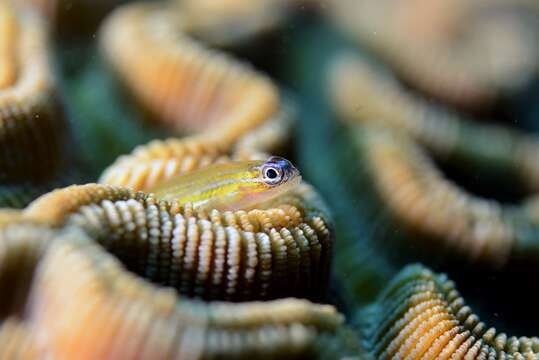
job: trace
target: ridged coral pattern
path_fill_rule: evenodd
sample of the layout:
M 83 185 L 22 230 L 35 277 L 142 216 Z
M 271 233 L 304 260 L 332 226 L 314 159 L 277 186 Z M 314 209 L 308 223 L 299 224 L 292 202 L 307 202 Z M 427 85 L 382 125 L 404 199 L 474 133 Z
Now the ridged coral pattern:
M 397 270 L 371 234 L 389 214 L 399 241 L 425 241 L 421 248 L 429 246 L 469 266 L 513 264 L 512 260 L 538 256 L 539 202 L 539 139 L 501 126 L 479 124 L 413 93 L 408 84 L 461 108 L 477 110 L 525 84 L 537 73 L 539 50 L 536 40 L 538 7 L 534 0 L 455 2 L 411 0 L 401 2 L 334 0 L 178 0 L 128 4 L 113 11 L 96 33 L 98 21 L 123 0 L 0 0 L 0 204 L 24 209 L 0 209 L 0 359 L 386 359 L 539 360 L 539 338 L 507 336 L 481 322 L 448 278 L 419 265 L 408 266 L 389 282 Z M 265 159 L 271 154 L 286 154 L 296 109 L 291 95 L 283 96 L 274 80 L 214 46 L 252 51 L 258 40 L 310 41 L 291 25 L 279 39 L 264 38 L 291 14 L 290 4 L 299 5 L 300 32 L 319 36 L 302 22 L 319 10 L 332 13 L 341 27 L 388 62 L 407 83 L 401 83 L 387 71 L 351 54 L 335 60 L 330 74 L 331 100 L 347 124 L 324 122 L 326 104 L 316 90 L 299 96 L 306 114 L 320 121 L 298 141 L 321 147 L 300 162 L 306 177 L 321 182 L 336 204 L 340 235 L 337 278 L 329 284 L 336 233 L 326 206 L 314 188 L 304 182 L 271 201 L 240 211 L 199 210 L 189 203 L 157 200 L 148 190 L 167 179 L 215 164 L 234 160 Z M 510 205 L 471 194 L 445 176 L 436 161 L 452 161 L 494 168 L 503 174 L 514 173 L 532 194 L 521 204 Z M 57 82 L 62 80 L 77 119 L 90 122 L 105 154 L 133 151 L 116 159 L 95 183 L 62 187 L 78 163 Z M 83 54 L 93 54 L 93 49 L 74 50 L 63 40 L 95 36 L 103 63 L 90 58 L 73 67 Z M 302 56 L 309 53 L 310 45 L 299 53 L 284 45 L 298 63 L 307 78 L 319 76 Z M 49 58 L 49 28 L 57 31 L 59 79 Z M 148 130 L 112 151 L 101 145 Z M 167 131 L 174 137 L 133 147 Z M 110 96 L 112 111 L 91 110 Z M 333 135 L 342 135 L 337 145 L 323 143 Z M 337 304 L 348 316 L 348 324 L 334 306 L 314 302 Z M 26 205 L 32 198 L 54 187 L 60 187 Z M 98 97 L 88 97 L 88 92 L 107 88 Z M 359 188 L 350 190 L 351 180 L 358 180 Z M 289 86 L 302 84 L 291 76 Z M 132 131 L 122 131 L 132 119 Z M 356 149 L 350 158 L 343 153 Z
M 511 223 L 508 210 L 502 205 L 491 200 L 480 198 L 466 192 L 444 177 L 424 151 L 416 144 L 401 134 L 385 130 L 363 127 L 357 131 L 360 145 L 363 149 L 369 173 L 385 204 L 391 211 L 395 219 L 417 233 L 429 235 L 445 245 L 473 260 L 481 259 L 500 264 L 506 262 L 514 245 L 516 232 Z
M 539 48 L 535 39 L 538 28 L 537 22 L 538 10 L 536 5 L 529 1 L 512 2 L 500 1 L 480 1 L 472 3 L 465 1 L 411 0 L 399 2 L 385 1 L 371 1 L 340 0 L 328 2 L 328 11 L 339 27 L 382 57 L 400 74 L 416 86 L 427 93 L 462 106 L 475 107 L 493 100 L 500 94 L 520 87 L 531 80 L 538 70 Z
M 283 23 L 289 10 L 289 0 L 259 0 L 254 2 L 249 0 L 226 0 L 222 1 L 204 0 L 172 0 L 178 4 L 179 11 L 185 13 L 192 23 L 192 27 L 197 38 L 201 38 L 206 42 L 223 46 L 240 43 L 260 34 L 267 33 Z M 229 31 L 230 26 L 234 26 L 234 31 Z
M 108 18 L 102 30 L 101 41 L 106 56 L 129 88 L 148 110 L 165 125 L 178 131 L 197 132 L 204 130 L 226 144 L 269 118 L 276 112 L 279 99 L 276 88 L 270 80 L 253 70 L 248 66 L 230 58 L 224 54 L 207 48 L 188 37 L 189 19 L 182 17 L 182 13 L 165 5 L 135 4 L 120 8 Z
M 369 349 L 375 358 L 380 360 L 393 359 L 421 359 L 425 360 L 462 359 L 523 359 L 531 360 L 539 358 L 539 337 L 515 337 L 500 333 L 479 320 L 457 291 L 453 282 L 444 275 L 439 275 L 420 265 L 413 265 L 407 267 L 398 274 L 381 294 L 376 303 L 363 312 L 363 316 L 366 322 L 365 336 Z
M 190 136 L 179 139 L 158 140 L 139 147 L 130 154 L 120 158 L 101 175 L 100 182 L 129 188 L 135 190 L 143 190 L 173 176 L 231 158 L 244 159 L 260 158 L 283 145 L 284 141 L 288 136 L 294 106 L 281 100 L 277 89 L 272 81 L 249 66 L 222 53 L 205 47 L 190 36 L 197 26 L 196 22 L 186 9 L 193 6 L 170 4 L 135 4 L 123 7 L 110 16 L 102 29 L 100 38 L 103 50 L 109 62 L 127 88 L 156 121 L 165 127 Z
M 190 204 L 159 202 L 141 191 L 170 177 L 233 158 L 240 159 L 263 158 L 270 152 L 282 146 L 290 130 L 293 105 L 282 103 L 274 82 L 249 67 L 215 50 L 207 49 L 189 36 L 195 24 L 172 3 L 164 4 L 137 4 L 123 7 L 112 15 L 101 32 L 102 47 L 109 63 L 134 97 L 156 122 L 181 134 L 192 134 L 182 139 L 156 140 L 121 158 L 103 174 L 102 181 L 126 187 L 96 184 L 76 185 L 51 192 L 37 199 L 21 212 L 4 212 L 0 218 L 0 244 L 4 244 L 0 287 L 7 295 L 0 335 L 4 340 L 1 355 L 27 357 L 39 355 L 57 358 L 131 358 L 135 356 L 154 359 L 247 358 L 306 358 L 314 350 L 322 336 L 332 336 L 343 318 L 332 306 L 318 305 L 299 299 L 268 300 L 293 296 L 323 301 L 327 293 L 334 235 L 325 207 L 312 188 L 305 184 L 260 209 L 233 212 L 195 211 Z M 9 54 L 16 41 L 3 44 L 0 54 Z M 6 73 L 1 76 L 2 84 L 10 85 L 14 74 Z M 50 20 L 55 21 L 52 1 L 49 8 Z M 203 299 L 234 302 L 206 302 L 186 297 Z M 6 30 L 8 39 L 16 39 Z
M 404 134 L 394 130 L 370 125 L 356 126 L 355 137 L 359 155 L 368 175 L 380 197 L 381 205 L 387 209 L 397 223 L 410 231 L 410 242 L 417 235 L 427 236 L 426 248 L 435 249 L 441 245 L 446 250 L 464 256 L 471 261 L 478 261 L 498 266 L 505 265 L 510 258 L 529 257 L 534 258 L 538 255 L 535 249 L 538 244 L 536 236 L 539 225 L 535 196 L 530 196 L 518 205 L 510 205 L 469 193 L 447 178 L 437 167 L 427 151 Z
M 102 183 L 127 187 L 134 190 L 148 189 L 161 182 L 174 176 L 184 174 L 217 162 L 226 161 L 229 157 L 223 147 L 215 143 L 196 137 L 179 139 L 155 140 L 145 145 L 139 146 L 130 154 L 119 157 L 116 162 L 106 169 L 98 180 Z
M 230 148 L 211 141 L 207 141 L 203 136 L 196 136 L 180 139 L 172 138 L 165 140 L 155 140 L 145 145 L 137 147 L 131 154 L 119 157 L 116 162 L 104 171 L 100 178 L 101 183 L 126 187 L 135 190 L 141 190 L 148 189 L 165 180 L 215 163 L 226 162 L 232 158 L 237 160 L 258 159 L 267 158 L 268 154 L 284 146 L 284 139 L 288 138 L 292 123 L 293 108 L 289 105 L 283 108 L 283 112 L 279 113 L 276 117 L 245 134 Z
M 99 239 L 90 236 L 109 234 L 100 239 L 117 238 L 121 225 L 101 231 L 91 226 L 97 223 L 89 220 L 90 208 L 81 208 L 79 212 L 70 217 L 70 225 L 60 230 L 53 230 L 47 225 L 39 225 L 20 213 L 1 214 L 10 222 L 0 224 L 0 289 L 4 295 L 1 300 L 0 353 L 4 358 L 19 358 L 28 359 L 40 357 L 91 359 L 96 358 L 131 358 L 135 356 L 154 359 L 203 359 L 229 357 L 248 359 L 254 356 L 262 358 L 303 358 L 313 350 L 320 335 L 330 335 L 343 320 L 332 306 L 314 304 L 305 300 L 289 299 L 261 302 L 226 303 L 222 302 L 207 303 L 178 296 L 171 288 L 157 287 L 126 270 L 121 262 L 121 252 L 114 254 L 114 246 L 107 250 L 108 242 L 102 242 L 103 247 L 98 244 Z M 142 237 L 130 246 L 140 246 L 143 241 L 150 245 L 155 238 L 149 225 L 150 236 Z M 142 253 L 134 251 L 128 258 L 133 260 Z M 133 223 L 125 222 L 125 231 L 131 230 Z M 106 202 L 101 205 L 112 213 Z M 170 267 L 168 271 L 184 270 Z M 139 261 L 146 262 L 147 258 L 142 256 Z M 116 202 L 119 209 L 122 202 Z
M 513 173 L 530 189 L 535 191 L 539 189 L 539 138 L 532 136 L 501 126 L 480 124 L 448 111 L 441 107 L 434 105 L 404 89 L 390 74 L 369 64 L 364 60 L 354 55 L 344 54 L 334 61 L 330 77 L 333 101 L 336 109 L 344 119 L 352 123 L 372 122 L 404 131 L 416 140 L 427 147 L 437 156 L 442 159 L 459 156 L 474 164 L 488 163 Z M 361 106 L 357 105 L 361 98 Z
M 311 188 L 304 184 L 294 195 L 287 195 L 283 202 L 266 210 L 223 212 L 213 210 L 208 213 L 196 212 L 187 204 L 160 202 L 147 195 L 105 185 L 83 185 L 55 191 L 35 201 L 24 211 L 24 215 L 33 220 L 58 226 L 67 223 L 76 225 L 89 233 L 107 249 L 118 257 L 128 269 L 156 283 L 176 287 L 181 294 L 209 299 L 234 300 L 265 299 L 292 295 L 320 300 L 327 288 L 333 240 L 327 217 L 323 212 L 310 210 L 319 201 Z
M 69 138 L 66 121 L 60 103 L 48 56 L 49 44 L 46 27 L 41 18 L 30 12 L 17 10 L 4 2 L 0 7 L 1 24 L 0 29 L 0 66 L 1 70 L 0 79 L 0 182 L 21 182 L 25 181 L 43 183 L 59 176 L 64 169 L 68 160 L 65 148 Z

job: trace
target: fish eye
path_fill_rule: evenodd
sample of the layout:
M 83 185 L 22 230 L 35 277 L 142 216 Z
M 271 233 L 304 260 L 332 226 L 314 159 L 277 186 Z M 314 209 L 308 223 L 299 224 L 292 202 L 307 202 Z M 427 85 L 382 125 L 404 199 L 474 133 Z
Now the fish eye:
M 281 177 L 281 172 L 279 169 L 272 167 L 266 167 L 263 171 L 263 175 L 265 180 L 266 180 L 270 183 L 276 183 L 280 181 Z

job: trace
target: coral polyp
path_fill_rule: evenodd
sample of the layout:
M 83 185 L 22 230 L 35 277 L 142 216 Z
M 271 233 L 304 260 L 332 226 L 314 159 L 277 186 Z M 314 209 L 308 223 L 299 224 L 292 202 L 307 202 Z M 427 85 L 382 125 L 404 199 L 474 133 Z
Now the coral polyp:
M 0 161 L 3 180 L 11 181 L 29 180 L 40 181 L 49 180 L 52 174 L 57 174 L 65 162 L 64 148 L 67 134 L 66 123 L 59 104 L 51 67 L 48 57 L 49 45 L 46 26 L 40 18 L 30 12 L 18 11 L 4 3 L 0 8 L 4 20 L 1 28 L 3 40 L 0 55 L 2 59 L 2 81 L 3 85 L 0 89 L 0 142 L 4 150 Z
M 315 305 L 305 301 L 289 300 L 261 303 L 227 304 L 223 303 L 207 304 L 179 299 L 169 289 L 157 289 L 126 273 L 112 257 L 106 255 L 94 244 L 80 240 L 70 243 L 58 243 L 44 260 L 44 270 L 36 288 L 38 303 L 35 314 L 37 326 L 47 329 L 47 337 L 55 355 L 68 357 L 75 354 L 88 358 L 104 354 L 115 357 L 129 357 L 143 349 L 144 358 L 205 358 L 228 356 L 247 358 L 255 354 L 265 357 L 285 356 L 300 353 L 313 344 L 317 332 L 331 331 L 341 320 L 331 307 Z M 77 324 L 85 325 L 67 331 L 60 325 L 64 319 Z M 89 297 L 94 300 L 81 307 L 80 300 Z M 66 266 L 70 267 L 74 276 L 68 275 L 62 269 Z M 65 303 L 63 294 L 68 294 L 69 303 Z M 52 284 L 63 283 L 59 289 Z
M 282 112 L 270 118 L 264 123 L 239 137 L 235 142 L 226 145 L 207 137 L 203 134 L 182 138 L 172 138 L 164 140 L 153 140 L 147 144 L 136 147 L 131 154 L 121 156 L 101 174 L 100 183 L 126 187 L 135 190 L 143 190 L 148 189 L 174 176 L 185 174 L 212 164 L 225 162 L 231 159 L 243 160 L 267 158 L 269 153 L 283 148 L 289 136 L 292 122 L 293 109 L 289 106 L 285 106 Z
M 130 154 L 121 156 L 101 174 L 100 183 L 127 187 L 134 190 L 138 190 L 150 188 L 159 183 L 174 176 L 184 174 L 220 161 L 225 161 L 230 158 L 227 149 L 213 142 L 209 142 L 199 137 L 179 139 L 175 138 L 164 140 L 155 140 L 145 145 L 139 146 Z

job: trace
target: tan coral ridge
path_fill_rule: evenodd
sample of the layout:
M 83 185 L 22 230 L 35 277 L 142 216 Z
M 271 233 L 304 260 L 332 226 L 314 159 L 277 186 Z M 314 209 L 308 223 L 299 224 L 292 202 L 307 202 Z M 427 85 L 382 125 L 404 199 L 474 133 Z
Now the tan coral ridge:
M 328 278 L 333 235 L 324 212 L 316 209 L 323 207 L 310 186 L 302 185 L 294 194 L 286 195 L 267 209 L 231 212 L 220 212 L 216 210 L 200 212 L 194 210 L 187 204 L 157 202 L 152 195 L 106 185 L 93 184 L 70 187 L 49 193 L 36 200 L 24 211 L 25 215 L 39 221 L 54 224 L 62 224 L 70 213 L 77 212 L 69 221 L 84 229 L 124 262 L 128 268 L 158 283 L 174 286 L 183 294 L 211 298 L 236 300 L 276 298 L 284 294 L 314 298 L 319 298 L 324 295 Z
M 391 282 L 380 295 L 377 301 L 360 315 L 365 322 L 364 333 L 368 348 L 376 359 L 420 359 L 424 360 L 463 359 L 537 359 L 539 355 L 539 337 L 515 337 L 500 333 L 479 320 L 457 291 L 453 282 L 444 275 L 439 275 L 420 265 L 411 265 L 402 270 Z
M 280 114 L 240 137 L 233 143 L 227 146 L 223 146 L 202 136 L 196 136 L 181 138 L 172 138 L 164 140 L 154 140 L 145 145 L 138 146 L 131 154 L 121 156 L 101 174 L 99 182 L 107 184 L 126 187 L 135 190 L 143 190 L 148 189 L 165 180 L 215 163 L 227 161 L 231 159 L 241 160 L 254 159 L 266 159 L 269 153 L 273 153 L 284 147 L 290 132 L 292 122 L 291 117 L 294 110 L 286 105 Z
M 454 254 L 459 254 L 472 261 L 481 261 L 499 266 L 505 264 L 511 259 L 518 259 L 537 256 L 537 232 L 539 224 L 536 207 L 537 201 L 535 196 L 531 196 L 519 205 L 509 205 L 468 193 L 443 175 L 424 149 L 404 134 L 387 128 L 372 126 L 360 126 L 355 131 L 355 139 L 361 158 L 379 196 L 382 204 L 389 212 L 397 223 L 415 234 L 425 235 L 431 240 L 424 245 L 439 252 L 440 246 Z
M 0 6 L 0 149 L 1 181 L 5 184 L 18 185 L 29 183 L 41 185 L 61 176 L 69 164 L 69 156 L 66 148 L 70 140 L 67 123 L 62 108 L 51 64 L 49 59 L 50 43 L 48 36 L 47 27 L 39 16 L 32 12 L 18 9 L 3 2 Z
M 111 14 L 103 26 L 100 38 L 105 56 L 134 95 L 148 110 L 156 115 L 156 119 L 174 130 L 188 132 L 210 131 L 214 134 L 218 134 L 223 143 L 227 143 L 246 131 L 260 124 L 276 113 L 279 103 L 277 90 L 270 80 L 247 66 L 215 50 L 210 50 L 189 36 L 191 21 L 173 8 L 170 3 L 142 4 L 135 3 L 120 8 Z
M 4 308 L 10 310 L 3 314 L 0 329 L 2 358 L 77 358 L 84 359 L 108 357 L 162 359 L 195 359 L 220 357 L 249 358 L 253 356 L 264 358 L 277 358 L 281 356 L 305 356 L 320 333 L 331 333 L 342 320 L 331 306 L 315 305 L 304 300 L 286 299 L 266 302 L 226 303 L 221 302 L 205 303 L 179 297 L 171 288 L 158 288 L 126 271 L 118 260 L 105 251 L 77 227 L 56 231 L 44 226 L 22 221 L 5 226 L 0 230 L 2 267 L 0 286 L 7 291 L 2 301 L 18 305 Z
M 205 302 L 185 298 L 186 295 L 216 299 L 241 301 L 291 296 L 319 297 L 328 280 L 332 236 L 329 228 L 320 201 L 311 188 L 305 185 L 294 194 L 287 195 L 267 210 L 201 214 L 186 206 L 156 202 L 151 196 L 112 186 L 91 184 L 61 189 L 43 196 L 20 213 L 6 213 L 0 229 L 1 287 L 12 296 L 5 297 L 0 335 L 5 341 L 1 351 L 7 356 L 28 354 L 28 359 L 38 352 L 44 356 L 90 358 L 111 356 L 130 357 L 136 353 L 144 358 L 160 359 L 173 358 L 192 359 L 221 357 L 252 358 L 306 357 L 313 350 L 319 336 L 332 334 L 343 319 L 333 307 L 296 299 L 234 303 L 224 302 Z M 171 287 L 157 287 L 143 278 L 179 289 L 179 296 Z
M 74 38 L 95 33 L 99 23 L 106 14 L 116 6 L 126 2 L 126 0 L 3 0 L 18 6 L 30 9 L 40 14 L 43 19 L 47 21 L 53 32 L 61 38 Z
M 178 10 L 186 15 L 192 22 L 192 27 L 197 38 L 202 38 L 206 42 L 216 45 L 226 46 L 241 43 L 274 30 L 285 21 L 290 10 L 290 0 L 260 0 L 256 1 L 244 0 L 171 0 L 178 5 Z
M 366 45 L 390 64 L 393 69 L 423 91 L 453 103 L 469 107 L 478 107 L 490 102 L 499 96 L 529 83 L 537 73 L 539 61 L 539 48 L 536 41 L 538 8 L 535 2 L 526 0 L 513 2 L 501 1 L 470 1 L 412 0 L 398 2 L 371 0 L 366 1 L 339 0 L 327 2 L 327 7 L 335 22 L 355 39 Z
M 270 79 L 248 66 L 216 50 L 208 49 L 190 36 L 194 26 L 193 20 L 171 3 L 141 4 L 136 3 L 121 8 L 111 14 L 103 26 L 100 36 L 103 52 L 120 79 L 133 96 L 155 121 L 181 135 L 190 135 L 180 140 L 174 138 L 162 141 L 155 141 L 135 149 L 132 154 L 121 157 L 104 172 L 100 181 L 109 184 L 129 187 L 136 190 L 146 188 L 167 178 L 232 157 L 239 158 L 262 157 L 264 152 L 268 152 L 281 145 L 288 135 L 291 121 L 292 107 L 281 100 L 277 88 Z
M 384 206 L 399 224 L 416 234 L 426 235 L 437 246 L 441 245 L 471 260 L 480 259 L 500 266 L 511 259 L 536 256 L 538 220 L 536 191 L 539 187 L 539 168 L 537 158 L 539 143 L 537 138 L 500 126 L 477 124 L 453 114 L 410 93 L 398 84 L 394 78 L 355 55 L 345 54 L 334 61 L 330 77 L 334 106 L 341 117 L 358 130 L 353 132 L 364 163 Z M 506 176 L 510 172 L 528 188 L 528 197 L 519 205 L 506 205 L 494 200 L 474 196 L 446 178 L 436 166 L 434 159 L 441 162 L 452 161 L 479 169 L 497 169 Z
M 340 54 L 333 63 L 330 74 L 331 94 L 333 104 L 340 117 L 350 123 L 376 123 L 403 131 L 428 149 L 436 158 L 441 160 L 454 159 L 469 166 L 498 169 L 501 174 L 512 173 L 531 191 L 539 191 L 539 138 L 503 126 L 482 124 L 471 120 L 431 103 L 407 90 L 396 81 L 388 72 L 374 66 L 358 56 L 351 54 Z

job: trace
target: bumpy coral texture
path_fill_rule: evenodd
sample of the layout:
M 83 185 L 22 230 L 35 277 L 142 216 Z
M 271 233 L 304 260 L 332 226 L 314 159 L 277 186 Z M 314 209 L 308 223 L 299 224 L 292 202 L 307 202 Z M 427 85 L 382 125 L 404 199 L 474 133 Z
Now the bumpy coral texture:
M 342 118 L 352 123 L 374 122 L 403 131 L 428 148 L 433 154 L 442 159 L 457 158 L 460 162 L 480 167 L 497 168 L 503 173 L 512 172 L 531 190 L 535 191 L 539 189 L 539 138 L 502 126 L 482 124 L 434 105 L 406 90 L 387 72 L 373 66 L 357 56 L 347 54 L 340 56 L 334 61 L 330 78 L 334 106 Z
M 539 355 L 539 337 L 514 337 L 498 332 L 481 321 L 465 303 L 452 282 L 444 275 L 439 275 L 420 265 L 413 265 L 406 268 L 396 276 L 379 297 L 376 303 L 365 311 L 362 316 L 366 319 L 365 336 L 369 349 L 376 359 L 495 359 L 536 359 Z
M 86 359 L 108 357 L 167 359 L 171 358 L 194 359 L 222 357 L 249 358 L 253 356 L 269 358 L 304 356 L 314 345 L 319 335 L 332 333 L 342 320 L 331 306 L 315 305 L 304 300 L 288 299 L 258 303 L 206 303 L 180 298 L 169 288 L 158 288 L 126 271 L 118 260 L 107 252 L 79 228 L 69 227 L 60 231 L 25 220 L 19 214 L 19 219 L 3 225 L 0 231 L 0 257 L 2 266 L 0 286 L 6 296 L 2 298 L 2 322 L 0 326 L 1 354 L 6 358 L 36 358 L 37 354 L 59 358 L 76 358 Z
M 222 53 L 210 50 L 188 36 L 190 25 L 189 18 L 182 18 L 182 13 L 164 5 L 133 4 L 119 9 L 105 22 L 101 37 L 104 51 L 113 66 L 144 106 L 166 125 L 175 130 L 191 132 L 205 130 L 215 134 L 224 142 L 236 139 L 237 135 L 255 127 L 272 115 L 278 105 L 278 93 L 272 82 L 245 65 L 233 60 Z
M 472 194 L 461 188 L 443 175 L 423 148 L 404 134 L 389 129 L 369 126 L 356 127 L 355 136 L 360 155 L 380 197 L 382 205 L 389 209 L 395 221 L 415 234 L 427 235 L 437 245 L 443 244 L 445 249 L 464 255 L 471 260 L 480 260 L 499 265 L 506 263 L 513 256 L 536 256 L 533 244 L 538 245 L 534 234 L 539 225 L 537 216 L 533 206 L 536 200 L 531 196 L 520 205 L 506 205 L 491 199 L 483 198 Z
M 411 0 L 398 2 L 371 0 L 367 1 L 339 0 L 328 2 L 328 9 L 340 27 L 383 58 L 400 74 L 424 91 L 459 105 L 477 107 L 493 100 L 502 93 L 521 87 L 532 80 L 538 69 L 539 49 L 535 40 L 538 27 L 537 22 L 538 10 L 536 5 L 529 1 L 510 2 L 498 1 L 450 1 Z
M 348 327 L 333 306 L 313 303 L 330 301 L 330 271 L 335 232 L 323 201 L 306 182 L 289 193 L 249 211 L 195 210 L 192 205 L 157 200 L 145 191 L 168 178 L 231 159 L 262 159 L 285 148 L 294 115 L 294 104 L 281 96 L 275 82 L 250 66 L 206 45 L 234 45 L 274 29 L 286 17 L 290 0 L 174 1 L 124 5 L 109 16 L 98 35 L 100 48 L 109 69 L 133 101 L 134 111 L 177 137 L 150 142 L 121 157 L 101 174 L 100 184 L 75 185 L 48 193 L 21 210 L 0 210 L 0 295 L 0 358 L 280 359 L 349 356 L 380 359 L 539 359 L 539 338 L 510 337 L 484 325 L 465 303 L 450 280 L 419 265 L 407 267 L 388 284 L 375 303 L 360 311 L 359 332 Z M 539 197 L 529 197 L 523 205 L 508 206 L 470 194 L 446 178 L 433 160 L 460 158 L 515 173 L 531 190 L 539 189 L 538 140 L 501 127 L 479 125 L 430 104 L 401 87 L 395 79 L 354 57 L 336 61 L 332 74 L 333 98 L 341 115 L 348 120 L 358 155 L 358 168 L 365 170 L 375 190 L 372 195 L 413 235 L 427 235 L 437 249 L 443 245 L 460 256 L 500 265 L 519 255 L 536 256 Z M 531 29 L 514 11 L 499 15 L 499 3 L 472 5 L 414 0 L 387 25 L 376 22 L 396 4 L 337 0 L 323 5 L 418 87 L 460 105 L 476 105 L 493 99 L 498 92 L 519 87 L 537 70 L 528 60 L 539 56 L 536 44 L 527 40 Z M 0 141 L 1 153 L 0 204 L 20 207 L 58 183 L 69 171 L 69 136 L 46 51 L 49 47 L 43 20 L 30 13 L 0 5 Z M 41 11 L 60 33 L 92 32 L 105 11 L 121 1 L 78 0 L 68 4 L 91 22 L 76 24 L 78 18 L 66 16 L 64 0 L 24 0 Z M 459 44 L 452 38 L 455 23 L 478 15 L 469 32 L 479 39 Z M 489 67 L 480 63 L 476 40 L 498 56 Z M 490 9 L 505 36 L 497 36 L 490 17 L 479 17 L 483 6 Z M 354 260 L 378 254 L 346 246 Z M 362 276 L 356 267 L 349 266 L 348 283 Z M 536 4 L 521 0 L 511 5 L 536 10 Z M 390 270 L 379 268 L 378 280 L 382 287 Z M 395 36 L 405 29 L 424 38 Z M 372 357 L 363 357 L 363 342 Z M 416 9 L 424 8 L 429 16 L 419 14 Z
M 25 216 L 39 222 L 59 226 L 67 222 L 85 230 L 123 262 L 127 268 L 156 283 L 176 287 L 182 294 L 210 299 L 233 300 L 265 299 L 286 296 L 297 296 L 320 300 L 324 295 L 328 284 L 333 235 L 328 224 L 328 216 L 321 209 L 320 201 L 310 186 L 303 185 L 293 194 L 287 195 L 265 210 L 222 212 L 215 210 L 206 213 L 193 210 L 189 204 L 158 202 L 149 195 L 111 186 L 90 184 L 57 190 L 38 199 L 24 211 Z
M 18 10 L 4 3 L 0 5 L 0 145 L 2 149 L 0 157 L 0 180 L 4 183 L 20 184 L 24 182 L 43 183 L 60 176 L 68 161 L 65 149 L 69 137 L 65 118 L 61 108 L 49 58 L 49 40 L 47 34 L 47 28 L 41 19 L 32 12 Z
M 203 37 L 209 23 L 194 23 L 193 6 L 171 4 L 134 4 L 113 13 L 101 31 L 102 49 L 113 71 L 152 121 L 185 137 L 154 141 L 123 157 L 103 174 L 102 181 L 122 186 L 90 184 L 58 189 L 39 198 L 22 211 L 5 211 L 0 216 L 0 289 L 4 294 L 0 324 L 1 358 L 131 358 L 135 356 L 154 359 L 257 358 L 309 358 L 323 341 L 333 337 L 343 319 L 332 306 L 315 304 L 295 297 L 324 301 L 327 293 L 334 234 L 325 207 L 312 188 L 305 184 L 260 209 L 232 212 L 196 211 L 191 205 L 156 201 L 151 195 L 139 192 L 169 177 L 214 163 L 238 159 L 263 158 L 284 145 L 290 129 L 294 105 L 281 101 L 276 87 L 269 78 L 215 50 L 210 50 L 188 36 L 191 32 Z M 15 63 L 14 48 L 19 48 L 18 29 L 8 21 L 0 33 L 9 41 L 1 43 L 0 60 L 7 64 L 0 76 L 2 87 L 9 87 L 26 69 Z M 51 126 L 53 133 L 36 132 L 48 136 L 47 149 L 32 152 L 58 162 L 71 151 L 58 150 L 58 156 L 51 156 L 59 129 Z M 22 205 L 29 199 L 26 184 L 8 185 L 10 192 L 5 201 Z M 51 24 L 60 28 L 65 25 L 56 7 L 60 2 L 34 3 L 48 14 Z M 278 18 L 264 11 L 262 7 L 254 12 L 266 16 L 265 24 L 250 24 L 246 33 L 270 28 Z M 53 96 L 43 97 L 45 104 L 53 104 Z M 52 79 L 52 71 L 48 69 L 40 74 Z M 47 164 L 33 159 L 34 167 Z M 60 115 L 53 117 L 37 116 L 63 121 Z M 25 61 L 41 59 L 28 56 Z M 55 173 L 48 166 L 47 174 Z
M 259 158 L 283 144 L 289 132 L 290 117 L 293 113 L 291 106 L 281 101 L 276 87 L 271 80 L 249 66 L 215 50 L 211 50 L 189 36 L 196 28 L 189 16 L 174 4 L 133 4 L 120 9 L 110 16 L 101 32 L 101 44 L 109 63 L 129 90 L 154 121 L 187 137 L 155 141 L 137 148 L 130 154 L 121 157 L 102 174 L 100 182 L 127 187 L 136 190 L 146 189 L 163 180 L 218 161 L 225 161 L 230 158 Z
M 290 5 L 288 0 L 261 0 L 257 1 L 241 0 L 223 0 L 219 1 L 205 0 L 172 0 L 178 4 L 178 11 L 183 11 L 192 22 L 195 35 L 207 42 L 219 45 L 233 45 L 271 31 L 286 20 Z M 234 26 L 234 31 L 229 30 Z
M 87 36 L 96 30 L 100 21 L 104 16 L 116 6 L 128 0 L 3 0 L 15 5 L 31 9 L 39 14 L 47 21 L 54 32 L 62 38 L 74 38 L 82 36 Z
M 101 181 L 123 186 L 91 184 L 63 188 L 46 194 L 21 211 L 0 211 L 0 292 L 5 295 L 0 300 L 0 359 L 71 358 L 84 359 L 107 358 L 190 359 L 244 358 L 311 358 L 341 343 L 336 337 L 356 339 L 350 331 L 341 336 L 343 318 L 333 306 L 316 304 L 308 300 L 327 301 L 334 233 L 325 207 L 312 187 L 306 184 L 258 209 L 237 212 L 197 211 L 189 204 L 160 202 L 141 191 L 167 178 L 215 163 L 238 159 L 263 158 L 284 146 L 290 131 L 294 105 L 281 99 L 276 86 L 269 78 L 220 52 L 207 49 L 190 35 L 217 43 L 241 40 L 274 27 L 283 17 L 285 1 L 239 2 L 220 9 L 212 3 L 195 2 L 179 4 L 135 5 L 118 10 L 102 29 L 102 49 L 112 69 L 140 107 L 154 122 L 185 137 L 153 142 L 120 159 L 103 176 Z M 68 176 L 72 150 L 48 55 L 47 24 L 63 36 L 90 30 L 102 11 L 117 2 L 29 0 L 11 3 L 35 6 L 47 19 L 33 13 L 0 6 L 0 102 L 0 118 L 4 131 L 3 150 L 6 182 L 0 185 L 0 201 L 7 205 L 21 207 L 42 192 L 62 183 L 57 179 Z M 230 38 L 220 36 L 228 21 L 239 21 L 245 26 Z M 82 18 L 65 16 L 67 6 L 91 21 L 73 25 Z

